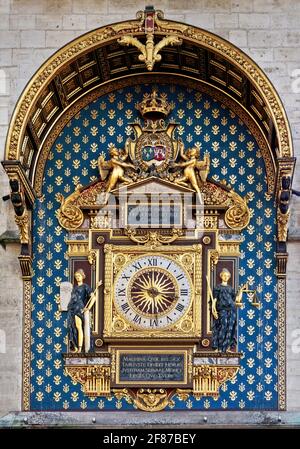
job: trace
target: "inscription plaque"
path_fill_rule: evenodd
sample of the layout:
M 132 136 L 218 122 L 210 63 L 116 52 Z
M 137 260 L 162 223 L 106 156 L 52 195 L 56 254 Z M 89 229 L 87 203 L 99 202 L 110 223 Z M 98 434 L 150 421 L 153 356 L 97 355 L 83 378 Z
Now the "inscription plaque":
M 184 353 L 179 354 L 153 353 L 146 354 L 128 353 L 121 353 L 119 357 L 119 382 L 154 383 L 182 383 L 186 381 L 185 368 L 185 357 Z

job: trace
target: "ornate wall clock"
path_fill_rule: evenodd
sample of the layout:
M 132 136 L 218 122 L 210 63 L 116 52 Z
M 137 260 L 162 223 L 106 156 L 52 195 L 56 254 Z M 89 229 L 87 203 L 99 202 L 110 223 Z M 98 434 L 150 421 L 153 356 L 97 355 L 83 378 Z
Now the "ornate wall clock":
M 195 245 L 190 248 L 176 246 L 172 247 L 159 245 L 152 249 L 131 247 L 121 247 L 110 245 L 106 250 L 106 274 L 105 285 L 109 284 L 111 273 L 113 273 L 112 286 L 105 295 L 105 303 L 106 325 L 104 329 L 104 336 L 128 338 L 139 337 L 166 337 L 171 335 L 175 337 L 200 337 L 201 309 L 201 245 Z
M 157 254 L 139 257 L 132 261 L 120 271 L 115 282 L 114 292 L 115 304 L 120 314 L 124 315 L 125 320 L 136 328 L 154 330 L 170 328 L 175 324 L 187 313 L 193 300 L 193 289 L 192 282 L 189 275 L 183 267 L 170 258 L 163 256 Z

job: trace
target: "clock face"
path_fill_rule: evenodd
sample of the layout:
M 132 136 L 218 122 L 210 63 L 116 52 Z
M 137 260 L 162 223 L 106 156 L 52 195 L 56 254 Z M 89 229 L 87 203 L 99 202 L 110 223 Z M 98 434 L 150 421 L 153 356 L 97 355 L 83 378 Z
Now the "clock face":
M 162 329 L 171 326 L 184 316 L 191 304 L 192 300 L 192 285 L 190 277 L 182 266 L 167 256 L 155 255 L 147 255 L 133 260 L 123 268 L 116 278 L 114 291 L 115 295 L 115 304 L 119 312 L 130 324 L 136 328 L 151 329 Z

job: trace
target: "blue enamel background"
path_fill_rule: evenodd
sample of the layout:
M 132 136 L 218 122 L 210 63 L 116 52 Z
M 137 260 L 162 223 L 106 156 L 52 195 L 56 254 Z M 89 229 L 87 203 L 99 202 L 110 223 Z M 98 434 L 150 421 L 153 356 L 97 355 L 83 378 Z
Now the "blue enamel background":
M 240 370 L 235 380 L 226 383 L 221 387 L 219 399 L 203 398 L 197 401 L 192 396 L 186 401 L 175 400 L 174 409 L 240 410 L 277 409 L 277 300 L 275 266 L 275 208 L 273 200 L 267 193 L 264 162 L 257 144 L 250 132 L 234 113 L 207 95 L 180 86 L 167 85 L 159 87 L 159 91 L 167 93 L 169 99 L 175 106 L 169 118 L 179 123 L 178 132 L 187 147 L 201 144 L 201 155 L 206 151 L 210 152 L 211 163 L 210 178 L 229 181 L 234 189 L 244 197 L 248 192 L 251 215 L 250 225 L 243 231 L 242 253 L 240 263 L 240 283 L 248 282 L 257 288 L 262 306 L 258 309 L 246 305 L 239 310 L 238 348 L 243 354 Z M 70 377 L 64 374 L 61 353 L 66 351 L 66 315 L 58 311 L 59 282 L 68 280 L 68 269 L 66 231 L 60 227 L 55 214 L 59 206 L 56 196 L 59 191 L 65 196 L 71 193 L 78 182 L 85 185 L 98 178 L 97 159 L 101 151 L 106 154 L 110 143 L 122 148 L 131 131 L 129 124 L 139 119 L 135 104 L 142 100 L 143 93 L 152 91 L 150 86 L 137 86 L 123 89 L 101 97 L 87 106 L 68 123 L 55 142 L 48 158 L 43 186 L 43 195 L 36 203 L 34 211 L 33 238 L 34 267 L 32 310 L 31 410 L 57 410 L 134 409 L 124 400 L 118 401 L 114 398 L 89 398 L 83 394 L 81 385 L 73 383 Z

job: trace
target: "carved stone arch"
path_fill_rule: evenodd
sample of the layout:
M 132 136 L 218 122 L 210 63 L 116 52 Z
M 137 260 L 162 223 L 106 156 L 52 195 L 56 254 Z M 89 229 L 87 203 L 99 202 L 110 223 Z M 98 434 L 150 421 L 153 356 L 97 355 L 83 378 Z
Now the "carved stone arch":
M 145 39 L 144 14 L 139 12 L 136 20 L 122 22 L 97 29 L 74 40 L 59 50 L 43 64 L 30 81 L 18 101 L 10 123 L 5 150 L 5 165 L 8 166 L 10 161 L 17 161 L 33 183 L 31 169 L 35 159 L 39 157 L 39 151 L 45 137 L 58 116 L 76 99 L 83 96 L 91 86 L 103 86 L 112 79 L 145 72 L 145 64 L 139 61 L 139 49 L 135 47 L 129 49 L 119 44 L 120 39 L 129 36 Z M 274 87 L 267 77 L 254 61 L 231 43 L 207 31 L 185 24 L 164 20 L 161 12 L 157 10 L 154 31 L 155 42 L 163 36 L 175 36 L 182 41 L 182 45 L 174 47 L 168 46 L 161 50 L 164 57 L 153 67 L 156 72 L 192 74 L 196 80 L 205 81 L 230 94 L 243 105 L 256 120 L 260 121 L 263 131 L 269 142 L 275 161 L 293 157 L 293 148 L 290 129 L 283 105 Z

